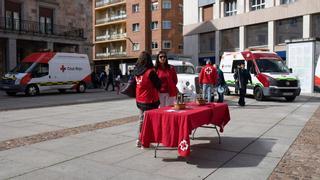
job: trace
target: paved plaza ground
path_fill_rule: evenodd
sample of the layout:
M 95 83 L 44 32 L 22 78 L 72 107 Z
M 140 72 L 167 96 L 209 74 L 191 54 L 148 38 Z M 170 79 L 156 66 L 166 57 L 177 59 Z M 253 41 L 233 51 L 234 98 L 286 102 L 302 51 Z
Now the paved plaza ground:
M 93 103 L 4 111 L 0 111 L 0 179 L 123 179 L 235 179 L 320 179 L 320 147 L 319 142 L 320 128 L 319 115 L 320 96 L 316 95 L 304 95 L 297 98 L 295 102 L 290 103 L 280 99 L 276 99 L 259 102 L 251 98 L 246 98 L 248 106 L 242 107 L 237 106 L 237 97 L 227 95 L 226 99 L 230 110 L 231 120 L 222 134 L 222 141 L 220 145 L 215 130 L 202 128 L 198 129 L 195 140 L 191 141 L 191 155 L 186 159 L 179 157 L 176 149 L 163 148 L 158 151 L 157 158 L 153 158 L 154 152 L 153 148 L 143 149 L 135 147 L 138 111 L 136 107 L 134 99 L 126 99 Z M 116 94 L 109 93 L 110 97 Z

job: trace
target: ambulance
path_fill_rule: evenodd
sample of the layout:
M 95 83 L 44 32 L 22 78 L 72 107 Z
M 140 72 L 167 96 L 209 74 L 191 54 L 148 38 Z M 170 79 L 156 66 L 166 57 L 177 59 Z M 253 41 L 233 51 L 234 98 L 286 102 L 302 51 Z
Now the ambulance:
M 12 70 L 6 74 L 5 74 L 0 83 L 0 89 L 6 92 L 8 95 L 13 96 L 19 92 L 23 92 L 29 96 L 34 96 L 44 91 L 53 90 L 57 90 L 62 93 L 69 89 L 73 89 L 80 93 L 85 92 L 88 85 L 91 81 L 91 70 L 89 60 L 86 54 L 66 53 L 44 52 L 40 52 L 31 54 L 22 60 L 21 63 Z
M 294 101 L 296 97 L 300 95 L 301 90 L 299 80 L 296 76 L 293 75 L 291 70 L 287 67 L 282 59 L 275 53 L 271 52 L 267 49 L 255 49 L 251 48 L 242 52 L 225 52 L 222 56 L 219 67 L 224 73 L 225 79 L 227 83 L 227 93 L 235 92 L 235 81 L 233 75 L 237 67 L 244 61 L 246 69 L 250 72 L 253 84 L 249 83 L 247 87 L 247 93 L 254 95 L 255 99 L 259 101 L 263 100 L 267 97 L 284 97 L 288 101 Z

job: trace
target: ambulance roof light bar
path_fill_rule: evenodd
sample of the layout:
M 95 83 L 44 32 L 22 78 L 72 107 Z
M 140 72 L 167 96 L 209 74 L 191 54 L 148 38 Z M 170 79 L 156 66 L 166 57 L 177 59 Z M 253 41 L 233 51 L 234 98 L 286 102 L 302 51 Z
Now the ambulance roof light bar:
M 270 50 L 267 48 L 247 48 L 246 51 L 265 51 L 269 52 Z

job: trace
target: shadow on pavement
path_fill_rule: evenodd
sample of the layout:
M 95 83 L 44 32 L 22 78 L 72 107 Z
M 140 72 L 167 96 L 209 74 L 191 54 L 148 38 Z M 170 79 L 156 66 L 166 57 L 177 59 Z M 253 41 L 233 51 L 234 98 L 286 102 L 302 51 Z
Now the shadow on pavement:
M 218 168 L 223 166 L 224 168 L 245 167 L 254 167 L 258 166 L 263 159 L 270 153 L 277 140 L 272 138 L 259 138 L 258 141 L 256 137 L 221 137 L 221 144 L 218 143 L 218 137 L 199 137 L 194 140 L 209 140 L 209 142 L 203 143 L 195 144 L 191 146 L 191 152 L 189 157 L 185 158 L 180 157 L 174 158 L 165 158 L 165 155 L 161 155 L 161 156 L 165 162 L 174 162 L 185 161 L 189 164 L 195 165 L 199 168 Z M 232 150 L 237 148 L 235 147 L 242 147 L 238 150 Z M 245 149 L 250 151 L 243 152 Z

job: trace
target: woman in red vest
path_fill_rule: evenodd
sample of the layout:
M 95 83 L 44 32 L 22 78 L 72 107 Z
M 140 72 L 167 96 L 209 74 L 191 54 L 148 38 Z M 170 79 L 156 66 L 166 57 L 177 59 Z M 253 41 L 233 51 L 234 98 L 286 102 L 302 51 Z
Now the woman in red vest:
M 169 65 L 166 52 L 162 51 L 160 51 L 157 56 L 156 63 L 155 67 L 157 74 L 161 81 L 160 96 L 160 107 L 169 106 L 169 105 L 173 105 L 178 91 L 177 90 L 176 85 L 178 81 L 177 76 L 177 74 L 173 66 Z
M 143 122 L 144 116 L 144 112 L 147 110 L 158 108 L 160 103 L 159 98 L 159 91 L 161 87 L 161 81 L 158 77 L 153 65 L 152 60 L 150 54 L 144 51 L 140 54 L 135 67 L 133 74 L 135 76 L 136 82 L 136 102 L 137 106 L 140 111 L 138 129 L 139 136 L 140 134 Z M 138 135 L 138 138 L 136 142 L 136 147 L 141 147 L 141 144 Z

